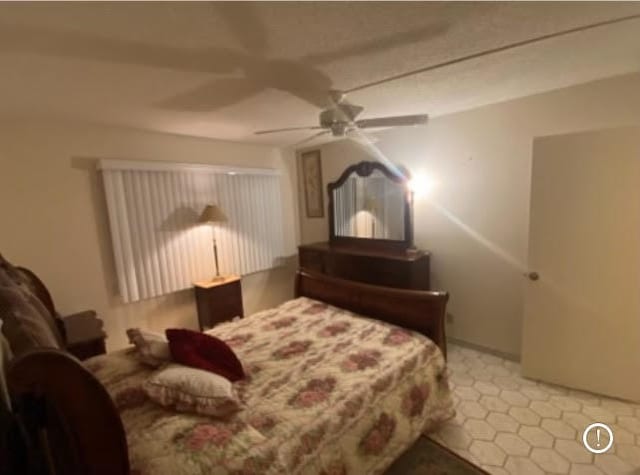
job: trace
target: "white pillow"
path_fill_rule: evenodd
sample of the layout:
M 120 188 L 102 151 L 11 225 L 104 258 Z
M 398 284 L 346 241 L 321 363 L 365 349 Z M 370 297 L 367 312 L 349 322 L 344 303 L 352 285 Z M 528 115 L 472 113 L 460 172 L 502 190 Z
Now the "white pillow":
M 220 417 L 224 417 L 242 409 L 242 405 L 230 381 L 223 377 L 207 371 L 175 364 L 171 364 L 156 372 L 143 384 L 143 388 L 150 399 L 163 406 L 173 408 L 178 411 L 195 413 Z
M 126 331 L 129 341 L 136 346 L 140 360 L 144 363 L 154 367 L 158 367 L 172 360 L 167 339 L 163 334 L 135 328 L 131 328 Z

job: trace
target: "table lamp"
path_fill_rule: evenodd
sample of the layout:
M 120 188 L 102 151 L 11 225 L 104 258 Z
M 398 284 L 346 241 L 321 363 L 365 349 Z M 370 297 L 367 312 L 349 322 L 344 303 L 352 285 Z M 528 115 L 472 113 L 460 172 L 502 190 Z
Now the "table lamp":
M 215 265 L 216 274 L 211 281 L 215 281 L 225 279 L 219 274 L 218 257 L 215 233 L 215 223 L 226 222 L 227 218 L 223 211 L 215 204 L 210 204 L 205 207 L 200 216 L 199 221 L 201 223 L 212 223 L 212 227 L 213 245 Z

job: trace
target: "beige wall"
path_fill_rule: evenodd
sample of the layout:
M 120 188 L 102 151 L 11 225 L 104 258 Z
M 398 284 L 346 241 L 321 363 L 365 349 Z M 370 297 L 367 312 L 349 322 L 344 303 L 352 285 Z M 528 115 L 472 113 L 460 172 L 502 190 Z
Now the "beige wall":
M 274 148 L 91 125 L 40 123 L 0 123 L 0 215 L 3 221 L 0 236 L 0 250 L 10 261 L 32 268 L 47 284 L 61 313 L 69 313 L 89 308 L 96 309 L 105 323 L 110 350 L 126 344 L 125 329 L 133 325 L 159 330 L 171 326 L 195 327 L 197 323 L 192 291 L 186 290 L 163 297 L 125 305 L 117 298 L 115 273 L 103 194 L 95 167 L 96 160 L 103 158 L 138 160 L 156 160 L 275 168 L 282 171 L 285 228 L 293 231 L 285 234 L 287 255 L 295 254 L 297 222 L 295 164 L 292 157 L 287 158 Z M 272 306 L 291 297 L 295 259 L 290 259 L 286 267 L 243 277 L 243 295 L 246 313 Z
M 451 295 L 449 310 L 453 317 L 448 329 L 449 336 L 511 355 L 520 355 L 523 306 L 523 275 L 527 256 L 532 145 L 533 137 L 594 129 L 640 124 L 640 75 L 633 74 L 528 97 L 432 119 L 426 128 L 409 128 L 384 131 L 379 134 L 378 148 L 391 160 L 405 165 L 414 173 L 426 173 L 439 183 L 428 196 L 417 198 L 415 208 L 415 238 L 417 246 L 432 251 L 432 279 L 434 288 L 448 290 Z M 335 179 L 347 164 L 369 158 L 367 153 L 348 140 L 322 145 L 323 177 L 326 183 Z M 300 206 L 301 241 L 305 243 L 326 240 L 328 234 L 326 219 L 309 219 L 304 216 L 304 206 Z M 357 93 L 349 99 L 358 103 Z M 303 191 L 299 185 L 300 200 Z

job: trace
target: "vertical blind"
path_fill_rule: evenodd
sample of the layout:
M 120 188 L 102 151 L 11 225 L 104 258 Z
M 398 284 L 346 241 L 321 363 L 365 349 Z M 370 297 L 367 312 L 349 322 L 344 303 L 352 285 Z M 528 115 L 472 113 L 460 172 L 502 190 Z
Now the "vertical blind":
M 280 177 L 272 170 L 248 169 L 231 169 L 216 167 L 161 164 L 157 165 L 110 160 L 101 162 L 101 170 L 108 211 L 119 291 L 124 301 L 129 302 L 161 295 L 191 287 L 194 281 L 210 279 L 215 273 L 212 240 L 215 231 L 221 273 L 247 274 L 274 267 L 283 253 L 282 203 Z M 228 221 L 212 225 L 198 223 L 199 215 L 206 205 L 216 203 L 226 214 Z

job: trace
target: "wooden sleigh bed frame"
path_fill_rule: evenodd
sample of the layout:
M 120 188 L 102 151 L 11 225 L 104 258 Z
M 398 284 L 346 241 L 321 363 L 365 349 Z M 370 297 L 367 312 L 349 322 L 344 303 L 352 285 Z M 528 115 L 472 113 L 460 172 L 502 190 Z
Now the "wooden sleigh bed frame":
M 64 351 L 40 348 L 13 360 L 8 370 L 7 379 L 17 421 L 17 429 L 14 433 L 14 474 L 111 475 L 126 475 L 130 473 L 126 434 L 118 412 L 106 389 L 79 361 Z M 345 280 L 299 270 L 295 279 L 295 297 L 305 296 L 373 318 L 407 328 L 423 334 L 436 343 L 446 356 L 444 324 L 445 309 L 449 294 L 445 292 L 419 291 L 382 287 Z

